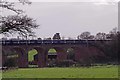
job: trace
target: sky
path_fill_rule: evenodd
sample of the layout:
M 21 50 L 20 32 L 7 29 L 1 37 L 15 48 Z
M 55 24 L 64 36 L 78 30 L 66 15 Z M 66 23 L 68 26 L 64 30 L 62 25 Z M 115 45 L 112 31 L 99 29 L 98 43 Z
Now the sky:
M 113 28 L 118 27 L 118 0 L 31 0 L 33 3 L 30 5 L 18 5 L 15 7 L 23 9 L 27 15 L 35 19 L 39 25 L 40 25 L 38 29 L 34 30 L 36 33 L 37 37 L 45 38 L 52 37 L 56 33 L 60 33 L 61 36 L 68 37 L 76 38 L 77 36 L 83 32 L 88 31 L 92 33 L 90 34 L 95 34 L 99 32 L 103 32 L 107 33 L 113 29 Z M 4 15 L 9 14 L 4 12 Z

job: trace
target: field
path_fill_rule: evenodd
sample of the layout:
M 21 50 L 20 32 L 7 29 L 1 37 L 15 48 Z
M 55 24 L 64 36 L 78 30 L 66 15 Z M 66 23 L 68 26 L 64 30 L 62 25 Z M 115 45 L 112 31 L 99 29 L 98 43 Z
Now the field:
M 118 68 L 119 67 L 110 65 L 108 66 L 99 66 L 87 68 L 88 67 L 72 68 L 27 68 L 14 70 L 10 70 L 3 72 L 2 77 L 5 78 L 118 78 Z

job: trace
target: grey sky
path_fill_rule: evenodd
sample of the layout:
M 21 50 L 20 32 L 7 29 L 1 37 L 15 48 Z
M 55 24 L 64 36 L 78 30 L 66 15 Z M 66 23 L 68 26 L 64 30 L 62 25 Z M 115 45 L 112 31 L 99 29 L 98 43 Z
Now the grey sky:
M 88 31 L 94 34 L 98 32 L 105 32 L 107 33 L 115 27 L 118 27 L 118 8 L 117 3 L 115 4 L 104 4 L 100 5 L 96 3 L 92 2 L 33 2 L 32 5 L 28 6 L 20 6 L 27 12 L 25 13 L 37 20 L 37 22 L 40 26 L 39 25 L 39 29 L 35 30 L 37 37 L 41 37 L 43 38 L 47 37 L 51 37 L 57 32 L 58 32 L 62 35 L 60 36 L 71 37 L 76 37 L 81 33 L 85 31 Z M 18 7 L 20 7 L 19 5 Z

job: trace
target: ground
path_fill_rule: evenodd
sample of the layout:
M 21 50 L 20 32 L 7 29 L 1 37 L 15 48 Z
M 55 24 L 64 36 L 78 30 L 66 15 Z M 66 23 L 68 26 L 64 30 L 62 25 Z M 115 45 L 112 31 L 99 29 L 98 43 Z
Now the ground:
M 2 77 L 5 78 L 118 78 L 118 67 L 116 66 L 109 65 L 107 66 L 99 66 L 87 68 L 88 67 L 70 68 L 27 68 L 14 70 L 10 70 L 3 72 Z

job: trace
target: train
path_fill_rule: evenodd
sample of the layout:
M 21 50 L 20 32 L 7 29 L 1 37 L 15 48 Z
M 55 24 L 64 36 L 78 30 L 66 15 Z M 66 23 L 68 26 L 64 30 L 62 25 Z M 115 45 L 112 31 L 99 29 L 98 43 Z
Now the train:
M 58 39 L 54 40 L 44 40 L 40 39 L 32 40 L 23 40 L 14 38 L 10 39 L 6 39 L 6 38 L 0 40 L 0 44 L 5 45 L 24 45 L 24 44 L 28 45 L 32 45 L 45 44 L 89 44 L 87 43 L 92 44 L 97 41 L 112 41 L 110 40 L 98 40 L 90 39 L 86 40 L 88 39 L 83 40 L 83 38 L 81 41 L 81 39 L 67 40 L 69 39 L 65 40 L 56 40 Z
M 88 42 L 94 42 L 94 40 L 88 40 L 90 41 L 84 40 L 3 40 L 5 41 L 0 41 L 0 43 L 2 43 L 4 45 L 11 45 L 18 44 L 16 45 L 26 44 L 30 45 L 30 44 L 34 45 L 33 44 L 37 45 L 38 44 L 86 44 Z

